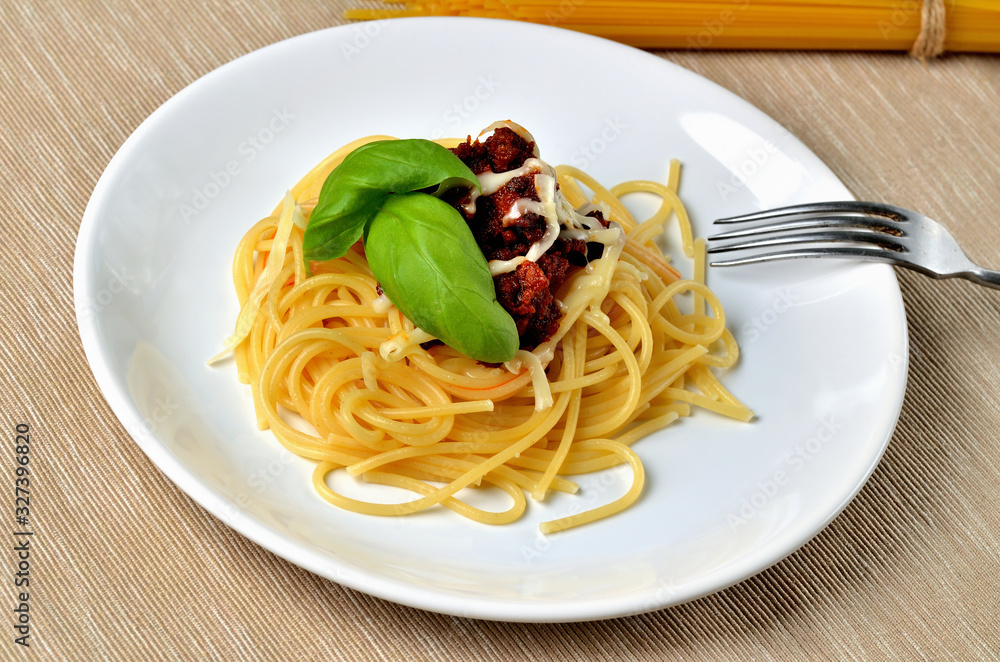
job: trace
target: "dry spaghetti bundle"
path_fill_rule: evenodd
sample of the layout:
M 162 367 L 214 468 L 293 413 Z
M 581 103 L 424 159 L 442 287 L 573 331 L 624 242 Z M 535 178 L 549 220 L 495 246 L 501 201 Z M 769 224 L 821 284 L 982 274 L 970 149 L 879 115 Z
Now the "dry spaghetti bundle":
M 303 266 L 303 229 L 325 179 L 352 149 L 381 136 L 346 145 L 306 175 L 271 215 L 250 228 L 238 246 L 233 265 L 234 282 L 248 334 L 234 349 L 239 378 L 251 388 L 258 423 L 294 454 L 317 461 L 312 483 L 323 498 L 347 510 L 376 515 L 402 515 L 440 506 L 482 523 L 503 524 L 519 519 L 527 507 L 526 493 L 539 501 L 552 491 L 575 493 L 573 477 L 626 463 L 632 466 L 633 484 L 625 495 L 596 509 L 544 523 L 543 532 L 558 531 L 613 514 L 636 501 L 643 487 L 643 466 L 631 444 L 701 407 L 744 421 L 753 415 L 722 386 L 712 371 L 735 364 L 739 352 L 717 297 L 704 284 L 704 242 L 692 240 L 688 218 L 677 195 L 680 165 L 673 161 L 669 183 L 629 182 L 608 190 L 577 169 L 557 167 L 560 189 L 572 205 L 598 204 L 626 231 L 625 240 L 569 280 L 560 292 L 565 314 L 557 336 L 501 367 L 477 362 L 442 344 L 427 343 L 413 324 L 382 296 L 358 242 L 341 258 L 314 264 L 311 276 Z M 328 474 L 339 469 L 364 481 L 403 488 L 415 494 L 412 500 L 390 504 L 362 501 L 331 489 Z M 655 241 L 673 217 L 680 221 L 685 251 L 694 258 L 694 279 L 681 279 Z M 510 507 L 502 512 L 485 511 L 460 499 L 463 488 L 495 487 L 509 495 Z M 637 223 L 620 199 L 638 191 L 659 196 L 659 209 L 647 220 Z
M 345 18 L 366 20 L 402 16 L 472 16 L 510 19 L 553 25 L 608 38 L 641 48 L 702 49 L 791 49 L 912 50 L 917 56 L 938 55 L 942 50 L 958 52 L 1000 52 L 1000 5 L 990 0 L 779 0 L 724 0 L 720 1 L 676 0 L 462 0 L 451 2 L 424 2 L 420 0 L 403 0 L 399 2 L 388 1 L 385 9 L 352 9 L 345 12 Z

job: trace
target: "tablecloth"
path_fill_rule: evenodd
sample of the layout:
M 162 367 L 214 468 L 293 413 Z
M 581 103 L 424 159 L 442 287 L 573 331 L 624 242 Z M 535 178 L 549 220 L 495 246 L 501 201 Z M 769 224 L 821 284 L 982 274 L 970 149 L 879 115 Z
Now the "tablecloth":
M 87 199 L 112 155 L 144 118 L 185 85 L 229 60 L 284 38 L 343 23 L 343 1 L 288 0 L 55 2 L 48 0 L 10 0 L 0 5 L 0 220 L 3 229 L 0 399 L 4 430 L 0 465 L 5 511 L 15 508 L 16 425 L 30 424 L 33 538 L 30 544 L 30 648 L 18 645 L 18 553 L 9 538 L 1 547 L 0 644 L 5 659 L 84 659 L 608 660 L 997 659 L 1000 655 L 1000 506 L 1000 292 L 957 281 L 937 281 L 899 270 L 912 345 L 908 388 L 897 430 L 872 478 L 846 510 L 813 540 L 777 565 L 731 588 L 674 608 L 616 620 L 571 624 L 511 624 L 463 619 L 404 607 L 340 586 L 265 551 L 216 519 L 165 478 L 130 439 L 102 396 L 84 356 L 74 318 L 72 267 L 75 240 Z M 768 113 L 817 153 L 858 197 L 914 208 L 946 223 L 974 260 L 1000 268 L 1000 60 L 990 56 L 949 55 L 925 65 L 902 54 L 684 51 L 658 54 L 726 87 Z

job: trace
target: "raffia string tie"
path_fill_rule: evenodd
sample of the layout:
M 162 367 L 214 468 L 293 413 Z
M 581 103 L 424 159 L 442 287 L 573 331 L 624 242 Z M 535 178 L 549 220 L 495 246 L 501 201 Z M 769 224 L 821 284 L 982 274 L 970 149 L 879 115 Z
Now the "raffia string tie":
M 946 13 L 944 0 L 923 0 L 921 12 L 921 30 L 910 51 L 910 55 L 926 62 L 927 59 L 936 57 L 943 53 L 946 34 Z

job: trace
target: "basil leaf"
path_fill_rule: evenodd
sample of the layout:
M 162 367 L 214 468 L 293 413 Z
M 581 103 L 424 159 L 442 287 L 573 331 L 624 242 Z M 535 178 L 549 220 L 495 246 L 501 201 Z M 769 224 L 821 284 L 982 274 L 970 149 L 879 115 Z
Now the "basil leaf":
M 376 203 L 389 193 L 404 193 L 437 186 L 436 194 L 456 185 L 479 186 L 478 180 L 472 171 L 448 149 L 428 140 L 400 140 L 378 141 L 364 145 L 351 152 L 326 179 L 304 234 L 303 246 L 306 263 L 341 257 L 362 235 L 365 224 L 374 216 Z
M 365 232 L 365 250 L 370 267 L 388 298 L 416 325 L 470 358 L 497 363 L 510 360 L 518 349 L 519 339 L 514 320 L 498 302 L 488 265 L 467 224 L 457 210 L 438 198 L 422 193 L 390 195 L 381 201 Z

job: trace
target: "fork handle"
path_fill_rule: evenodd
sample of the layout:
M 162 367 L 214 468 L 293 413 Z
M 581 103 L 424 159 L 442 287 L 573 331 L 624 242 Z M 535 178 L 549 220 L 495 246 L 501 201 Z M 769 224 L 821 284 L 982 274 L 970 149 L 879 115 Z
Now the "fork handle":
M 981 285 L 996 289 L 1000 289 L 1000 271 L 996 271 L 977 267 L 975 269 L 956 275 Z

